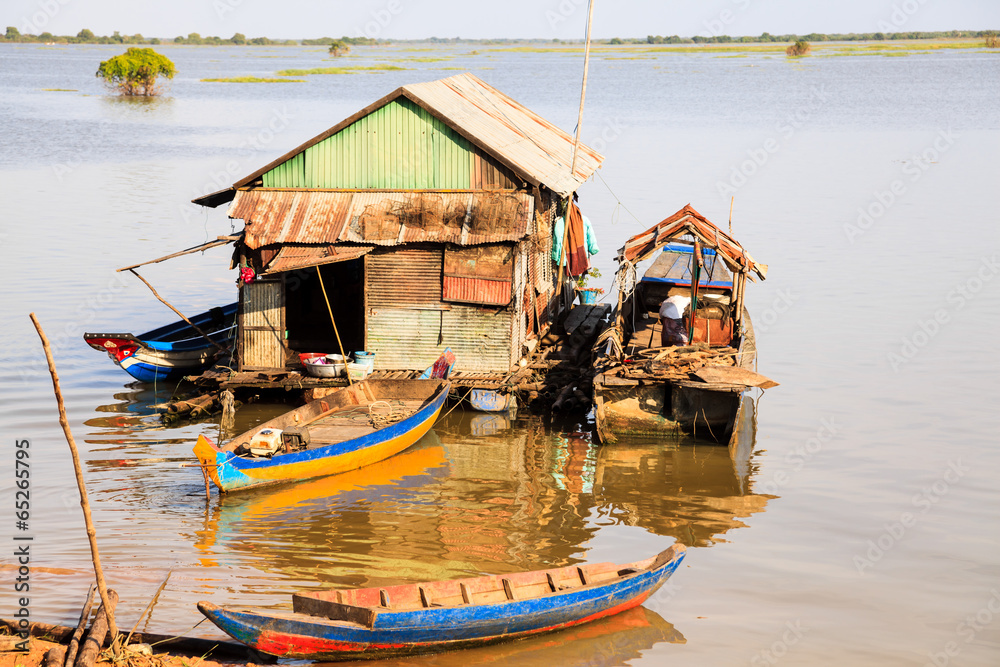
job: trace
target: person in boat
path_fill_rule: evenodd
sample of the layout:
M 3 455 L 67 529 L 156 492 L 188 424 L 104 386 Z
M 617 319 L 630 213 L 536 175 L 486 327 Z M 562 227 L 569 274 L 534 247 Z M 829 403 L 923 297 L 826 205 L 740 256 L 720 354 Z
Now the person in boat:
M 683 313 L 690 303 L 690 297 L 682 295 L 674 295 L 661 302 L 659 312 L 661 328 L 661 346 L 666 347 L 680 345 L 687 345 L 689 341 L 687 332 L 683 322 Z

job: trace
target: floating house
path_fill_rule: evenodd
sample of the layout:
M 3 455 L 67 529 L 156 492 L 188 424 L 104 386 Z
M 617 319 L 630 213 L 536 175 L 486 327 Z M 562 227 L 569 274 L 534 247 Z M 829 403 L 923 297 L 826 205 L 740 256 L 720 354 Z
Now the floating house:
M 376 370 L 423 370 L 449 346 L 457 358 L 456 370 L 500 374 L 509 372 L 524 354 L 530 338 L 539 336 L 572 303 L 557 283 L 558 268 L 550 258 L 553 225 L 576 190 L 600 165 L 604 157 L 581 144 L 573 171 L 574 137 L 469 73 L 430 82 L 405 85 L 227 188 L 194 200 L 210 208 L 229 203 L 228 215 L 245 223 L 236 244 L 233 263 L 241 268 L 235 369 L 239 371 L 282 371 L 298 366 L 297 353 L 339 351 L 338 334 L 344 349 L 376 352 Z

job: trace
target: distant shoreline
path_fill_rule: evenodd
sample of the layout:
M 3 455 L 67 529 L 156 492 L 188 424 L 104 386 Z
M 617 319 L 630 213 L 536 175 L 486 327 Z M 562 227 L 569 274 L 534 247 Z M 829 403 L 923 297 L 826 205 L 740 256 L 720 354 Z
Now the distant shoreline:
M 582 45 L 584 40 L 538 39 L 472 39 L 432 37 L 417 39 L 380 40 L 367 37 L 325 37 L 314 39 L 273 39 L 265 37 L 248 38 L 239 32 L 227 39 L 216 36 L 203 37 L 197 33 L 171 38 L 145 37 L 140 34 L 122 36 L 116 31 L 112 36 L 98 36 L 88 29 L 81 30 L 76 36 L 59 36 L 44 32 L 39 35 L 22 34 L 12 26 L 7 26 L 5 35 L 0 36 L 0 43 L 37 43 L 51 45 L 91 44 L 128 46 L 145 45 L 248 46 L 328 46 L 335 41 L 341 41 L 353 46 L 375 46 L 397 44 L 457 44 L 482 46 L 541 45 Z M 752 46 L 785 45 L 801 40 L 816 44 L 852 42 L 874 42 L 889 45 L 893 43 L 919 41 L 956 41 L 983 40 L 1000 32 L 996 30 L 953 30 L 935 32 L 857 33 L 823 33 L 772 35 L 766 32 L 758 36 L 739 36 L 717 35 L 709 37 L 697 35 L 690 37 L 650 35 L 644 38 L 609 38 L 593 40 L 593 44 L 607 47 L 652 46 L 724 47 L 735 48 Z

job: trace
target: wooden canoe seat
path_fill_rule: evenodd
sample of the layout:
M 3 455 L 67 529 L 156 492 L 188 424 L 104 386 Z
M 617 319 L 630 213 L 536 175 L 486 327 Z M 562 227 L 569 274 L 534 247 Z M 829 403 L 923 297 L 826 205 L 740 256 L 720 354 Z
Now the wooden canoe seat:
M 515 592 L 510 580 L 507 578 L 503 578 L 502 582 L 505 594 L 508 600 L 516 600 Z

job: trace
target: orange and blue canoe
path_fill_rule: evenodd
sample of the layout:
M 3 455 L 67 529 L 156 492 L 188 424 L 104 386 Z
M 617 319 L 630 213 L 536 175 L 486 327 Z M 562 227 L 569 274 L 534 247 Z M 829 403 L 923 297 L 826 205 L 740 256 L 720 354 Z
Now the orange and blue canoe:
M 437 420 L 450 389 L 450 382 L 440 379 L 376 379 L 358 382 L 262 424 L 234 438 L 222 447 L 218 447 L 203 435 L 199 436 L 194 452 L 206 474 L 222 493 L 313 478 L 350 471 L 384 460 L 407 449 L 429 431 Z
M 591 564 L 536 571 L 378 588 L 304 592 L 293 595 L 293 612 L 227 608 L 200 601 L 198 609 L 223 631 L 260 652 L 278 657 L 322 661 L 392 657 L 487 645 L 576 626 L 632 609 L 642 604 L 674 573 L 685 555 L 685 546 L 678 543 L 653 558 L 625 565 L 610 563 Z

